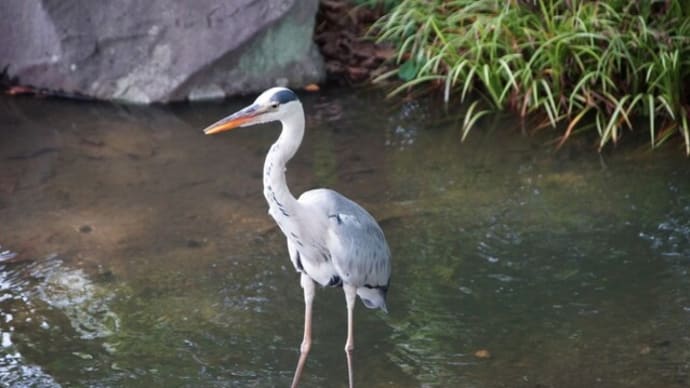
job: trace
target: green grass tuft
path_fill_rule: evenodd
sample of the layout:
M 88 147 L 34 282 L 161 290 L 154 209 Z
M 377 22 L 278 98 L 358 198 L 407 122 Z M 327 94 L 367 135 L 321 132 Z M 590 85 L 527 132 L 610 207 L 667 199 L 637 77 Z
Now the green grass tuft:
M 600 137 L 600 148 L 620 139 L 624 128 L 632 128 L 633 116 L 647 116 L 652 149 L 677 134 L 684 140 L 686 153 L 690 155 L 690 132 L 688 122 L 688 94 L 684 89 L 690 80 L 690 4 L 679 0 L 648 1 L 512 0 L 402 0 L 373 26 L 378 41 L 391 41 L 397 49 L 398 70 L 381 75 L 378 80 L 397 77 L 404 82 L 391 93 L 398 93 L 421 84 L 432 84 L 442 90 L 446 102 L 455 94 L 464 102 L 473 91 L 484 95 L 490 109 L 482 109 L 473 103 L 462 128 L 463 138 L 481 116 L 491 109 L 511 109 L 523 116 L 542 113 L 552 127 L 564 124 L 560 145 L 584 122 L 592 122 Z

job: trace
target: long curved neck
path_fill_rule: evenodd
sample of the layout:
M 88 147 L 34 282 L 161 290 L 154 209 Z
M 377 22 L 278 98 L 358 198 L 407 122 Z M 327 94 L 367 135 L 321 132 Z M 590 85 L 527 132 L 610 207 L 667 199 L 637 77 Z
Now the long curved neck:
M 276 219 L 290 216 L 294 212 L 298 205 L 296 200 L 288 188 L 285 175 L 287 162 L 294 156 L 302 141 L 304 133 L 305 120 L 303 111 L 300 104 L 294 113 L 281 121 L 282 126 L 282 130 L 278 139 L 271 147 L 265 160 L 264 167 L 263 181 L 264 187 L 264 195 L 269 204 L 269 213 Z

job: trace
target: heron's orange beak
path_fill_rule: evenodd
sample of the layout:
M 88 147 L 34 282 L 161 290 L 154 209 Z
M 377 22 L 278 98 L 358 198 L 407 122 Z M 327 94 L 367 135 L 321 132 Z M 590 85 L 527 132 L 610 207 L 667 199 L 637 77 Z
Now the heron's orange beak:
M 242 126 L 247 123 L 251 122 L 254 118 L 260 114 L 260 110 L 255 105 L 251 105 L 209 126 L 202 131 L 208 135 L 215 134 L 233 129 Z

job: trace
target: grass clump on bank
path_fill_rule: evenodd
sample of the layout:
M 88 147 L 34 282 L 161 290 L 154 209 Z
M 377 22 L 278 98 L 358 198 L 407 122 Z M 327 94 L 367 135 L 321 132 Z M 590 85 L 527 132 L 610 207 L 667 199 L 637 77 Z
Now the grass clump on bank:
M 619 140 L 625 127 L 632 129 L 632 116 L 647 116 L 651 146 L 655 147 L 676 133 L 682 135 L 686 153 L 690 156 L 690 137 L 688 95 L 684 87 L 690 79 L 690 4 L 679 0 L 648 1 L 520 0 L 403 0 L 373 26 L 379 40 L 392 42 L 396 47 L 398 68 L 378 78 L 399 77 L 405 82 L 392 93 L 427 84 L 434 85 L 443 91 L 446 102 L 457 93 L 464 102 L 472 91 L 479 91 L 494 109 L 511 109 L 523 117 L 535 113 L 544 114 L 546 124 L 564 129 L 561 144 L 575 132 L 595 128 L 600 137 L 599 148 Z M 476 100 L 470 106 L 462 129 L 464 138 L 479 118 L 488 112 Z

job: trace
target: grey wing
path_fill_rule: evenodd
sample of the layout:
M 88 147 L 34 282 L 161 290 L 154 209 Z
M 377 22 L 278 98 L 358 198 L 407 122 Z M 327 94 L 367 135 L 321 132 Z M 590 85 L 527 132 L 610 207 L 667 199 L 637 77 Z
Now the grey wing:
M 331 256 L 335 269 L 343 282 L 357 287 L 378 288 L 383 289 L 387 288 L 391 275 L 390 251 L 382 230 L 373 217 L 364 209 L 354 202 L 334 191 L 326 189 L 318 189 L 306 192 L 300 198 L 300 202 L 316 207 L 320 213 L 324 214 L 327 218 L 324 243 Z

